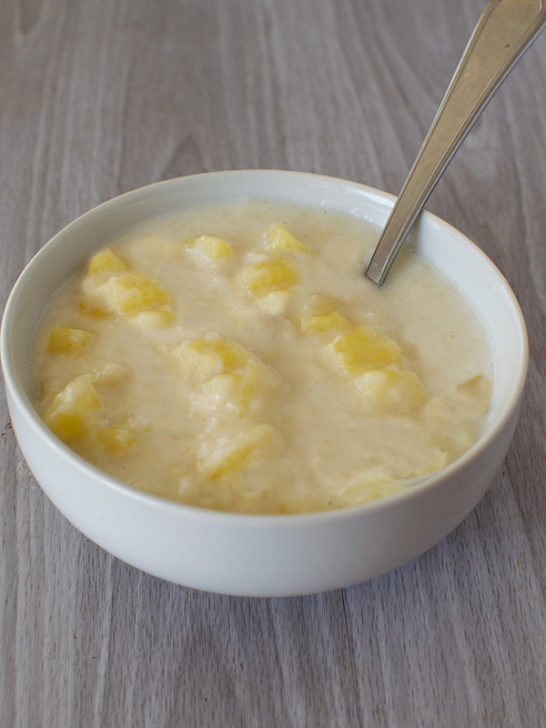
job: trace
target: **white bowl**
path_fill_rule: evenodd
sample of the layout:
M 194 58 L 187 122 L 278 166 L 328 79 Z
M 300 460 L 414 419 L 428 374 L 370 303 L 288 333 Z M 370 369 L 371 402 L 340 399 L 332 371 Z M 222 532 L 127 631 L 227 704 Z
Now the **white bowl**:
M 417 229 L 417 242 L 421 254 L 455 284 L 480 318 L 488 334 L 494 363 L 494 384 L 491 412 L 484 434 L 472 448 L 450 466 L 400 494 L 360 506 L 315 514 L 272 516 L 244 515 L 216 512 L 174 503 L 131 489 L 84 461 L 55 437 L 43 423 L 32 402 L 30 368 L 32 336 L 51 293 L 107 241 L 133 225 L 154 216 L 168 214 L 206 202 L 256 196 L 348 211 L 383 226 L 394 200 L 391 195 L 351 182 L 311 174 L 277 171 L 238 171 L 212 173 L 165 181 L 126 193 L 89 211 L 58 233 L 28 264 L 11 293 L 2 321 L 1 352 L 8 403 L 19 445 L 33 473 L 53 503 L 84 534 L 117 557 L 149 573 L 186 586 L 235 595 L 274 596 L 304 594 L 334 589 L 365 581 L 413 559 L 449 533 L 481 499 L 500 466 L 513 435 L 527 369 L 527 337 L 521 310 L 505 278 L 485 255 L 463 235 L 433 215 L 425 212 Z

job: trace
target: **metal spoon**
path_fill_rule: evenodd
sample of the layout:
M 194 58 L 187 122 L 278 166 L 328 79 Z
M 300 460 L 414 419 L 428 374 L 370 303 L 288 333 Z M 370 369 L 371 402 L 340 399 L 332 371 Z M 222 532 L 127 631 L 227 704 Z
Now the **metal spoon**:
M 365 275 L 379 286 L 383 283 L 391 266 L 411 227 L 448 164 L 494 93 L 535 38 L 546 21 L 545 0 L 490 0 L 476 26 L 424 141 L 379 239 L 367 266 Z

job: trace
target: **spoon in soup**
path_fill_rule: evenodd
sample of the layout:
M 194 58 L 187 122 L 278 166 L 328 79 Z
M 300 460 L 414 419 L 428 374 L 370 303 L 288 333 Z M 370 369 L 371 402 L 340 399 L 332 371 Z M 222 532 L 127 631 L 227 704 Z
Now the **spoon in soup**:
M 476 26 L 406 180 L 367 265 L 365 275 L 379 286 L 383 283 L 397 254 L 416 219 L 445 169 L 492 96 L 538 34 L 546 21 L 546 0 L 490 0 Z

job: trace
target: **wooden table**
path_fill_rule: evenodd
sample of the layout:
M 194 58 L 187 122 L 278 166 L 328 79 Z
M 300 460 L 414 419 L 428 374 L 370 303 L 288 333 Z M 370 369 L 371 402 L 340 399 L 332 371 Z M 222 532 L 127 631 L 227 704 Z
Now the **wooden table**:
M 361 586 L 305 598 L 251 600 L 199 593 L 161 581 L 115 560 L 82 536 L 54 509 L 32 477 L 19 453 L 2 399 L 0 454 L 0 724 L 2 728 L 171 727 L 303 727 L 338 726 L 539 728 L 546 726 L 544 590 L 546 299 L 546 39 L 537 42 L 495 98 L 433 195 L 429 207 L 477 241 L 507 275 L 522 304 L 530 331 L 531 364 L 520 424 L 504 467 L 482 503 L 447 539 L 413 563 Z M 104 199 L 159 179 L 209 170 L 263 167 L 307 170 L 358 180 L 397 193 L 484 2 L 474 0 L 210 0 L 89 2 L 6 0 L 0 4 L 0 180 L 1 300 L 5 299 L 25 261 L 61 226 Z

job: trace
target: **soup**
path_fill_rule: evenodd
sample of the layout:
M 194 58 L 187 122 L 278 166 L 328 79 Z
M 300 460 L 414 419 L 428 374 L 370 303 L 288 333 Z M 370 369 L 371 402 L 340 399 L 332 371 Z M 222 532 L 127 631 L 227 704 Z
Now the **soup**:
M 153 220 L 104 245 L 84 269 L 57 292 L 46 309 L 35 341 L 34 380 L 37 407 L 51 430 L 82 457 L 131 487 L 182 503 L 219 510 L 269 514 L 302 513 L 346 507 L 394 494 L 454 461 L 479 438 L 489 409 L 492 369 L 487 339 L 480 323 L 457 291 L 407 245 L 385 285 L 380 290 L 362 276 L 364 262 L 377 240 L 378 231 L 366 221 L 346 213 L 261 200 L 243 200 L 236 204 L 203 206 L 172 217 Z

